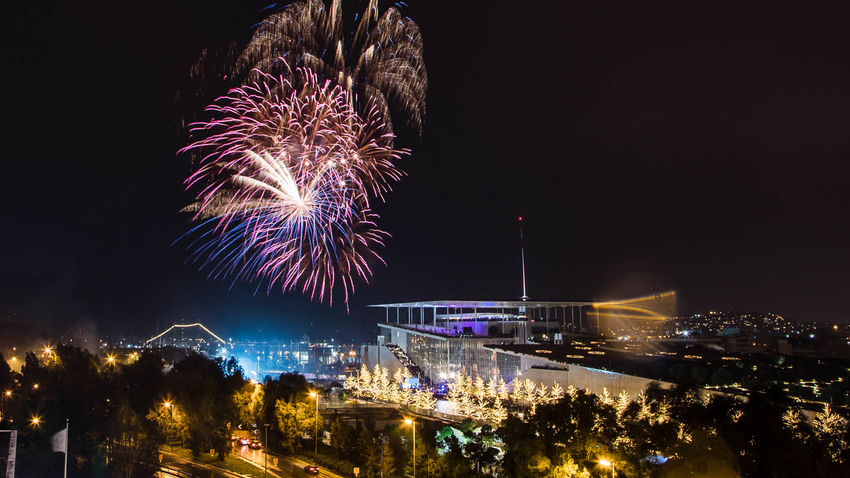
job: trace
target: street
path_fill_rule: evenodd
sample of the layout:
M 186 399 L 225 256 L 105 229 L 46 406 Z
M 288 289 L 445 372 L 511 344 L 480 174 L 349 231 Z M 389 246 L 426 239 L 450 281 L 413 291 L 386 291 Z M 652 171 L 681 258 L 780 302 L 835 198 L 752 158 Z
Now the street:
M 303 470 L 308 463 L 296 458 L 287 456 L 282 456 L 272 452 L 268 454 L 268 465 L 269 476 L 278 476 L 286 478 L 299 478 L 313 476 L 318 476 L 328 478 L 343 478 L 340 476 L 321 467 L 319 475 L 309 475 Z M 233 455 L 257 465 L 261 468 L 264 466 L 264 450 L 252 450 L 247 446 L 243 446 L 239 447 L 234 445 Z

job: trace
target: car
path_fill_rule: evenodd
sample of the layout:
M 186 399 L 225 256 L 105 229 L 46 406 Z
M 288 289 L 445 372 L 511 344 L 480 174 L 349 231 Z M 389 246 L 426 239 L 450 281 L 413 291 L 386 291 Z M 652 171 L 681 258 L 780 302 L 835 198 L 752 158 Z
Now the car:
M 249 448 L 254 450 L 258 450 L 262 448 L 262 442 L 258 440 L 254 439 L 252 439 L 249 444 Z
M 309 474 L 319 475 L 319 470 L 320 470 L 319 466 L 313 465 L 308 465 L 304 467 L 304 471 Z
M 244 446 L 249 445 L 251 441 L 250 438 L 246 437 L 240 437 L 237 441 L 237 442 L 240 446 Z

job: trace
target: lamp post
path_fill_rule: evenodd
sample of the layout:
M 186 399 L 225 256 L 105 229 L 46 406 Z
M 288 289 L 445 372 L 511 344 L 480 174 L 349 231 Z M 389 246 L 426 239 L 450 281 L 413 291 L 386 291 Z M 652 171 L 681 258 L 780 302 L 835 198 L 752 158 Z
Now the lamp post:
M 315 449 L 314 453 L 317 457 L 318 451 L 317 453 L 318 447 L 318 419 L 319 407 L 318 409 L 319 401 L 319 394 L 316 392 L 310 392 L 310 397 L 315 397 L 316 401 L 315 427 Z
M 605 467 L 609 467 L 610 466 L 612 470 L 612 478 L 615 478 L 615 467 L 613 462 L 607 460 L 601 459 L 600 458 L 599 463 L 599 464 Z
M 413 440 L 412 441 L 413 445 L 412 450 L 413 474 L 413 478 L 417 477 L 416 476 L 416 448 L 415 435 L 416 421 L 409 419 L 405 419 L 405 424 L 412 425 L 412 436 Z
M 268 434 L 269 424 L 264 424 L 265 428 L 265 432 L 264 453 L 264 477 L 268 476 L 267 475 L 267 456 L 269 447 L 268 440 Z
M 174 408 L 170 402 L 166 401 L 163 405 L 170 410 L 170 416 L 171 426 L 168 428 L 173 428 L 173 422 L 174 416 L 173 412 Z M 171 450 L 173 453 L 173 440 L 171 443 Z M 168 440 L 168 430 L 167 428 L 166 437 L 167 442 Z

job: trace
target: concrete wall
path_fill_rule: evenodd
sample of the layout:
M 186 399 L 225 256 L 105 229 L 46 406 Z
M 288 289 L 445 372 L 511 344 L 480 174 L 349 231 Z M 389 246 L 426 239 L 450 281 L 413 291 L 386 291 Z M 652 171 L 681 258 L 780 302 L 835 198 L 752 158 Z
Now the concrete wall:
M 386 327 L 381 327 L 381 334 L 385 336 L 386 343 L 394 343 L 398 345 L 407 355 L 408 352 L 407 348 L 408 342 L 408 332 L 404 330 L 397 329 L 393 329 Z
M 384 368 L 388 369 L 388 377 L 392 380 L 393 376 L 398 369 L 403 368 L 403 366 L 396 356 L 386 347 L 382 345 L 363 345 L 361 348 L 361 363 L 365 365 L 369 368 L 370 372 L 373 371 L 376 364 L 380 364 Z
M 646 378 L 612 372 L 575 365 L 569 365 L 567 370 L 562 370 L 535 368 L 526 369 L 518 378 L 529 379 L 536 383 L 551 387 L 554 383 L 558 383 L 565 389 L 571 385 L 579 389 L 588 389 L 595 394 L 601 394 L 605 387 L 613 397 L 625 390 L 634 399 L 641 392 L 645 390 L 653 382 L 660 384 L 663 388 L 670 388 L 674 384 L 667 382 L 663 382 Z

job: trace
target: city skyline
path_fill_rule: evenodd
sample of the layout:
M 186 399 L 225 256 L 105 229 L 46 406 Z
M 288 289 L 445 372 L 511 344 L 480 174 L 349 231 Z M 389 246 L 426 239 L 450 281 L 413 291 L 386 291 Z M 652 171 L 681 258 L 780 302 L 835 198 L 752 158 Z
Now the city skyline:
M 200 319 L 221 328 L 273 329 L 295 336 L 375 329 L 367 304 L 436 299 L 516 299 L 522 294 L 518 216 L 523 216 L 529 297 L 542 300 L 606 300 L 676 289 L 680 315 L 715 310 L 772 312 L 795 321 L 850 321 L 842 294 L 850 285 L 850 225 L 850 142 L 847 137 L 849 39 L 842 24 L 848 5 L 761 8 L 747 5 L 561 5 L 550 9 L 486 8 L 442 2 L 413 2 L 402 10 L 421 26 L 429 83 L 423 137 L 398 125 L 399 145 L 412 150 L 397 166 L 407 173 L 377 210 L 390 237 L 381 252 L 388 265 L 374 264 L 371 284 L 356 283 L 349 313 L 341 303 L 329 308 L 296 292 L 255 292 L 256 285 L 209 279 L 186 261 L 190 254 L 176 240 L 191 227 L 181 209 L 193 200 L 181 184 L 189 170 L 188 158 L 175 152 L 186 145 L 174 122 L 191 67 L 202 51 L 232 40 L 245 41 L 265 3 L 154 2 L 135 7 L 74 2 L 61 5 L 4 5 L 2 61 L 12 73 L 3 79 L 16 124 L 6 129 L 11 147 L 5 162 L 7 231 L 2 240 L 0 314 L 56 327 L 87 322 L 108 333 Z

